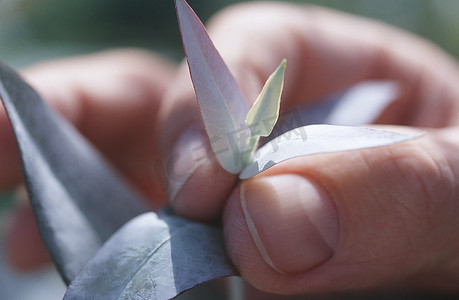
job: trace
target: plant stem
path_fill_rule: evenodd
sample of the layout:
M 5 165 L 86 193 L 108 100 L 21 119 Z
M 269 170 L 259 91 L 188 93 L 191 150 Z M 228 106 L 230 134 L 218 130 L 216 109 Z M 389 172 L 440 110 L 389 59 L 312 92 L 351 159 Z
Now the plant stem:
M 228 279 L 229 281 L 229 295 L 228 299 L 231 300 L 244 300 L 245 298 L 245 280 L 241 277 L 237 276 L 233 276 Z

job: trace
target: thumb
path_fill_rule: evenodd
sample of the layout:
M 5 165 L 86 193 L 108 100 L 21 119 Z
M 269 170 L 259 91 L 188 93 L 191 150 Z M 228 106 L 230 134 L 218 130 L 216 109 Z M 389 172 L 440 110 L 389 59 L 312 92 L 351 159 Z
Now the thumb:
M 419 283 L 427 278 L 432 287 L 448 275 L 453 282 L 458 280 L 459 268 L 453 269 L 459 246 L 456 236 L 459 223 L 455 198 L 457 169 L 458 161 L 451 161 L 454 151 L 446 150 L 443 137 L 448 130 L 437 130 L 434 137 L 428 136 L 421 139 L 392 146 L 297 158 L 280 164 L 252 179 L 245 181 L 234 191 L 225 208 L 223 221 L 226 244 L 229 256 L 245 278 L 256 287 L 265 291 L 289 294 L 319 292 L 332 292 Z

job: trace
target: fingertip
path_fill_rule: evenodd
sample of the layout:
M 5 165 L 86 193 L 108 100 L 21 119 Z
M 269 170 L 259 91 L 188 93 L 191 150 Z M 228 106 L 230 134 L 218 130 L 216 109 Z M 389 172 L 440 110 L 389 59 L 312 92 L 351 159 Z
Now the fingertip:
M 302 290 L 302 283 L 296 279 L 302 276 L 330 259 L 333 255 L 338 243 L 339 233 L 338 215 L 336 209 L 325 191 L 317 183 L 300 176 L 287 174 L 253 179 L 244 182 L 230 197 L 225 208 L 223 221 L 224 227 L 224 235 L 228 253 L 233 262 L 245 278 L 253 285 L 265 291 L 276 292 L 285 292 Z
M 216 169 L 212 164 L 208 162 L 200 164 L 186 180 L 171 202 L 175 212 L 180 215 L 190 219 L 201 221 L 210 222 L 216 220 L 221 216 L 226 199 L 230 193 L 236 179 L 234 175 L 228 173 L 219 167 Z
M 202 221 L 213 221 L 221 215 L 224 202 L 229 194 L 234 184 L 236 177 L 222 169 L 217 160 L 210 147 L 210 143 L 205 134 L 200 126 L 194 125 L 185 129 L 180 135 L 165 161 L 170 202 L 176 213 L 187 218 Z
M 240 202 L 240 187 L 237 187 L 232 193 L 225 205 L 223 216 L 223 231 L 226 250 L 229 257 L 243 277 L 252 285 L 260 290 L 272 292 L 277 291 L 276 286 L 280 282 L 276 279 L 281 275 L 268 265 L 261 256 L 249 232 L 242 210 Z

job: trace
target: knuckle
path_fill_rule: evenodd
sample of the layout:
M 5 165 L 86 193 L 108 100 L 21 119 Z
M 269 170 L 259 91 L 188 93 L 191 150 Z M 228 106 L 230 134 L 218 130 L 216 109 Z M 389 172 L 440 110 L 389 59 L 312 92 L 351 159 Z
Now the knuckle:
M 432 148 L 432 144 L 422 143 L 406 144 L 392 152 L 392 157 L 399 176 L 397 176 L 401 181 L 401 187 L 405 190 L 399 200 L 400 204 L 413 214 L 419 218 L 433 220 L 437 220 L 440 215 L 442 216 L 451 209 L 454 204 L 455 185 L 454 174 L 448 161 L 439 149 Z

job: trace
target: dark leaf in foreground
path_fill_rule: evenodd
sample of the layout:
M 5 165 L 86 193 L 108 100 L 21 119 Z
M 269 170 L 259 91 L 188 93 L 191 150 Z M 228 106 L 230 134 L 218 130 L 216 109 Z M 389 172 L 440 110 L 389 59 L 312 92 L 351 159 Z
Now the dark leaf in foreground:
M 102 244 L 107 239 L 126 222 L 146 210 L 139 196 L 129 188 L 124 183 L 72 126 L 46 106 L 35 91 L 29 86 L 9 67 L 0 62 L 0 94 L 16 136 L 21 154 L 26 185 L 43 240 L 64 280 L 69 283 L 88 259 L 92 257 Z
M 129 222 L 110 238 L 91 260 L 86 264 L 76 278 L 71 284 L 64 299 L 170 299 L 199 284 L 217 278 L 236 275 L 236 272 L 227 258 L 222 239 L 221 230 L 207 225 L 192 222 L 168 215 L 163 215 L 159 217 L 153 213 L 146 213 Z

